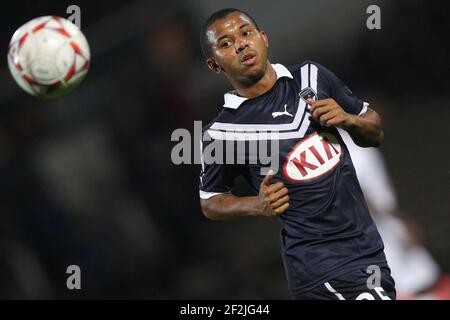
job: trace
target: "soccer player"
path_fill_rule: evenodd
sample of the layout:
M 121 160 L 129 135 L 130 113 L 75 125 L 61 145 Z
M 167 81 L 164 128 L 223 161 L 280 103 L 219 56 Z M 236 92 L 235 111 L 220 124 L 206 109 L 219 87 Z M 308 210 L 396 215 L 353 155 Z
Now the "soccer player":
M 382 300 L 395 299 L 395 287 L 383 250 L 383 243 L 368 210 L 349 153 L 336 128 L 346 130 L 359 146 L 378 146 L 383 138 L 380 117 L 367 103 L 360 100 L 329 70 L 317 63 L 309 61 L 289 67 L 279 64 L 271 64 L 268 59 L 269 40 L 267 34 L 259 29 L 255 21 L 248 13 L 235 9 L 223 9 L 211 15 L 204 24 L 201 35 L 201 43 L 209 69 L 226 77 L 234 89 L 224 95 L 224 109 L 204 130 L 202 145 L 202 171 L 200 177 L 200 202 L 204 215 L 211 220 L 223 220 L 251 216 L 278 217 L 282 223 L 281 238 L 281 249 L 290 292 L 294 299 L 358 299 Z M 263 171 L 266 162 L 251 150 L 250 143 L 260 139 L 268 142 L 277 139 L 279 149 L 273 150 L 282 169 L 270 166 L 271 170 Z M 255 195 L 241 197 L 232 194 L 234 178 L 242 175 L 248 182 Z M 223 161 L 209 161 L 213 154 L 211 146 L 219 141 L 227 144 Z M 236 146 L 241 140 L 249 144 L 243 151 Z M 276 132 L 275 136 L 267 135 L 267 131 Z

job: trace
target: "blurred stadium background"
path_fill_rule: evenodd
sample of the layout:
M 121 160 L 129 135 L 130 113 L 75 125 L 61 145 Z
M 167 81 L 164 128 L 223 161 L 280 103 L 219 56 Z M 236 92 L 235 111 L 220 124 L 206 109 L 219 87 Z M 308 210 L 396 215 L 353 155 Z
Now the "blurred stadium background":
M 224 7 L 236 7 L 249 12 L 269 35 L 271 61 L 290 65 L 309 59 L 319 62 L 335 71 L 357 95 L 366 99 L 384 116 L 385 142 L 381 148 L 402 207 L 424 230 L 426 244 L 444 270 L 450 271 L 450 177 L 449 118 L 449 6 L 440 1 L 368 1 L 364 0 L 240 1 L 29 1 L 3 2 L 0 23 L 4 59 L 0 66 L 0 262 L 0 298 L 106 298 L 145 299 L 246 298 L 289 299 L 279 249 L 279 223 L 271 219 L 252 219 L 223 223 L 207 221 L 201 214 L 198 197 L 198 165 L 172 165 L 170 157 L 172 131 L 177 128 L 193 129 L 193 120 L 210 121 L 221 108 L 223 93 L 229 89 L 227 82 L 206 69 L 198 42 L 200 26 L 210 13 Z M 54 100 L 42 100 L 26 95 L 14 82 L 7 67 L 6 52 L 9 40 L 15 30 L 28 20 L 41 15 L 68 16 L 65 9 L 73 3 L 81 7 L 81 27 L 91 45 L 92 65 L 87 78 L 73 94 Z M 66 267 L 73 264 L 80 265 L 82 272 L 82 291 L 66 289 Z M 382 30 L 369 31 L 366 27 L 366 7 L 375 3 L 381 7 Z

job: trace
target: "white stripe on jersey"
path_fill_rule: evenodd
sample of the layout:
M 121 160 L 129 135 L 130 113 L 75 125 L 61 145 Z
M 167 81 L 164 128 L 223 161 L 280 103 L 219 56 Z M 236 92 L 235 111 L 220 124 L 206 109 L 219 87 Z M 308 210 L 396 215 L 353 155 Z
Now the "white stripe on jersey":
M 214 125 L 207 131 L 211 138 L 218 140 L 248 141 L 278 139 L 277 140 L 300 138 L 303 138 L 310 124 L 309 113 L 306 113 L 306 103 L 300 98 L 294 122 L 289 124 L 252 125 L 226 124 L 220 124 L 222 125 L 226 125 L 230 131 L 217 131 L 212 129 Z M 318 69 L 315 65 L 307 64 L 301 68 L 301 89 L 308 87 L 308 83 L 310 83 L 310 87 L 317 93 L 317 83 Z M 303 115 L 303 120 L 298 131 L 284 132 L 278 132 L 287 130 L 288 125 L 291 130 L 297 128 L 300 123 Z M 260 126 L 264 126 L 267 131 L 259 132 L 255 132 Z M 245 125 L 247 132 L 235 132 L 242 129 Z M 309 78 L 308 75 L 308 68 L 310 68 L 309 73 Z
M 336 295 L 339 300 L 346 300 L 343 296 L 334 289 L 329 283 L 330 282 L 325 282 L 324 284 L 327 289 L 332 293 Z
M 358 115 L 359 116 L 360 116 L 366 113 L 368 109 L 369 105 L 369 103 L 365 102 L 363 102 L 363 107 L 361 111 Z
M 317 80 L 318 68 L 314 65 L 309 65 L 310 67 L 310 77 L 309 79 L 311 88 L 317 93 Z M 303 121 L 299 130 L 299 137 L 303 137 L 305 134 L 310 124 L 309 115 L 309 113 L 306 113 L 304 117 Z M 308 82 L 305 83 L 303 82 L 308 80 L 308 71 L 306 68 L 306 73 L 304 76 L 304 71 L 302 68 L 302 75 L 301 73 L 302 83 L 302 88 L 308 86 Z M 300 100 L 302 101 L 304 108 L 307 108 L 306 104 L 301 98 Z
M 199 194 L 200 198 L 205 200 L 217 195 L 222 194 L 230 194 L 230 192 L 210 192 L 199 190 Z
M 293 122 L 286 124 L 240 124 L 228 123 L 216 122 L 210 126 L 210 130 L 222 130 L 245 131 L 250 132 L 259 130 L 272 131 L 276 130 L 279 131 L 287 131 L 296 129 L 299 125 L 303 114 L 304 108 L 305 103 L 300 99 L 299 105 L 296 112 Z M 309 64 L 302 66 L 301 71 L 302 85 L 301 89 L 308 87 L 308 68 Z

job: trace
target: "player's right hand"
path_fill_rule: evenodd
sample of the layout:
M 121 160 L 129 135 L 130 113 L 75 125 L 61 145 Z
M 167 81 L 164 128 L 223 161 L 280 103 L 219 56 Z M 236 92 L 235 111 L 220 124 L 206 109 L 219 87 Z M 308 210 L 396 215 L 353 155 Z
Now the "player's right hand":
M 261 208 L 260 206 L 259 215 L 268 216 L 275 216 L 279 215 L 283 213 L 288 209 L 289 205 L 289 201 L 288 190 L 282 182 L 278 182 L 271 184 L 271 180 L 275 174 L 273 170 L 269 170 L 269 171 L 261 183 L 258 197 L 259 197 Z

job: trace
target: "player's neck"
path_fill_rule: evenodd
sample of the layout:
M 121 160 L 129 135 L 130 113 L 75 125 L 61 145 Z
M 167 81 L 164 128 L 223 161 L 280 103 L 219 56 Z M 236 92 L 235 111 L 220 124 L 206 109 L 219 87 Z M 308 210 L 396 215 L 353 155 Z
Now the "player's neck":
M 233 86 L 238 94 L 243 97 L 248 98 L 254 98 L 263 94 L 271 89 L 274 85 L 276 83 L 277 77 L 276 73 L 271 64 L 268 61 L 268 65 L 265 74 L 256 82 L 249 86 L 239 83 L 235 83 Z

